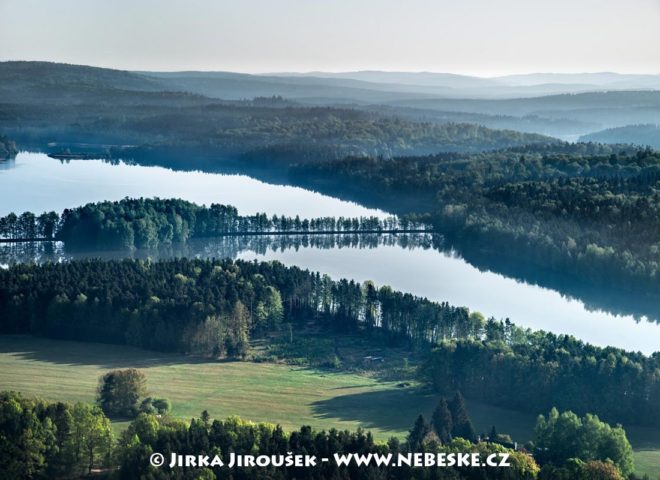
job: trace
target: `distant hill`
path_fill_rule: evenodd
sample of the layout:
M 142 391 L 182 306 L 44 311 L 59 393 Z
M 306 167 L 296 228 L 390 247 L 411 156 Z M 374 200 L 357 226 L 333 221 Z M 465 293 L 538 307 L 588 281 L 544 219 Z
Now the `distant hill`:
M 35 82 L 75 82 L 79 85 L 93 85 L 116 89 L 148 91 L 177 90 L 230 100 L 241 100 L 261 96 L 278 95 L 311 103 L 337 102 L 346 103 L 374 103 L 432 98 L 475 99 L 518 98 L 593 91 L 636 90 L 660 89 L 660 75 L 626 75 L 611 73 L 579 74 L 533 74 L 486 78 L 448 73 L 363 71 L 334 73 L 329 72 L 254 74 L 223 72 L 185 71 L 181 72 L 132 72 L 94 67 L 43 62 L 0 62 L 0 82 L 11 82 L 14 75 L 31 74 Z
M 537 133 L 573 141 L 579 137 L 579 132 L 588 132 L 602 129 L 602 124 L 587 120 L 585 121 L 566 118 L 549 118 L 537 115 L 523 115 L 519 116 L 498 114 L 474 113 L 449 110 L 438 110 L 431 108 L 420 108 L 385 105 L 363 106 L 362 108 L 367 110 L 380 112 L 416 121 L 444 123 L 442 122 L 471 123 L 480 125 L 490 128 L 512 130 L 529 133 Z
M 98 89 L 110 89 L 144 91 L 161 91 L 167 88 L 155 79 L 125 71 L 94 67 L 47 62 L 9 61 L 11 62 L 0 62 L 0 89 L 6 94 L 13 91 L 16 95 L 31 94 L 36 94 L 54 85 L 62 86 L 67 85 L 83 94 L 87 88 Z
M 548 84 L 565 85 L 579 85 L 591 87 L 593 90 L 604 89 L 660 89 L 660 75 L 621 74 L 610 72 L 598 72 L 596 73 L 541 73 L 501 76 L 494 79 L 503 84 L 511 86 L 527 86 Z
M 439 87 L 446 90 L 445 96 L 456 98 L 508 98 L 538 96 L 566 93 L 577 93 L 610 90 L 635 90 L 660 89 L 660 75 L 644 75 L 609 73 L 543 73 L 512 75 L 486 78 L 473 76 L 431 72 L 361 71 L 335 73 L 315 71 L 307 73 L 283 73 L 269 74 L 273 76 L 356 80 L 373 83 L 414 87 L 420 92 L 419 87 Z
M 660 91 L 607 91 L 575 94 L 567 94 L 528 98 L 506 99 L 464 99 L 442 98 L 410 99 L 388 102 L 390 106 L 472 114 L 503 115 L 522 118 L 527 117 L 535 117 L 546 120 L 565 121 L 567 126 L 573 123 L 576 127 L 573 132 L 577 137 L 600 130 L 634 124 L 660 124 Z M 535 132 L 544 132 L 535 128 Z
M 636 108 L 640 107 L 653 108 L 660 108 L 660 91 L 606 91 L 585 93 L 553 95 L 529 98 L 501 99 L 479 99 L 427 98 L 419 100 L 404 100 L 390 103 L 394 105 L 400 105 L 458 111 L 477 113 L 522 115 L 549 112 L 571 111 L 581 109 L 608 108 Z
M 439 87 L 455 89 L 478 88 L 502 86 L 502 83 L 494 79 L 483 78 L 479 77 L 446 73 L 422 72 L 401 72 L 375 71 L 366 71 L 344 72 L 336 73 L 319 71 L 306 73 L 284 73 L 270 74 L 282 77 L 315 78 L 354 80 L 373 83 L 416 86 Z
M 270 90 L 273 84 L 282 84 L 287 88 L 295 88 L 282 79 L 275 79 L 270 86 L 264 85 L 258 92 L 267 97 L 255 100 L 222 100 L 191 91 L 184 83 L 189 80 L 187 73 L 149 75 L 115 70 L 38 62 L 6 62 L 0 65 L 0 131 L 22 141 L 36 145 L 76 143 L 115 145 L 140 145 L 143 149 L 162 148 L 200 149 L 227 158 L 271 159 L 284 162 L 307 161 L 351 155 L 369 155 L 390 157 L 395 155 L 477 151 L 556 141 L 549 137 L 506 130 L 495 130 L 473 124 L 449 122 L 422 122 L 388 113 L 333 106 L 310 106 L 267 96 L 277 93 Z M 227 73 L 200 74 L 193 79 L 201 85 L 210 80 L 212 89 L 227 84 L 234 88 L 253 88 L 259 77 Z
M 596 74 L 574 75 L 556 74 L 509 77 L 490 79 L 448 74 L 363 71 L 365 72 L 252 75 L 218 72 L 143 73 L 164 83 L 171 89 L 187 91 L 215 98 L 242 99 L 258 96 L 280 95 L 303 104 L 326 105 L 347 105 L 374 110 L 383 110 L 416 121 L 444 122 L 449 121 L 474 123 L 492 128 L 503 128 L 557 136 L 572 141 L 582 135 L 604 129 L 631 124 L 652 123 L 660 122 L 660 91 L 618 89 L 639 82 L 650 82 L 656 77 L 612 74 Z M 514 96 L 520 98 L 496 98 Z
M 656 76 L 609 74 L 533 74 L 486 79 L 461 75 L 426 72 L 421 73 L 365 71 L 360 72 L 256 75 L 228 72 L 131 72 L 102 68 L 41 62 L 0 62 L 0 101 L 7 103 L 66 105 L 86 103 L 97 106 L 110 102 L 132 108 L 142 105 L 193 108 L 215 102 L 227 106 L 256 106 L 252 98 L 283 98 L 276 103 L 260 101 L 262 107 L 301 108 L 312 106 L 355 109 L 421 123 L 470 123 L 487 127 L 556 136 L 565 140 L 572 140 L 597 131 L 629 125 L 660 124 L 660 91 L 642 90 L 618 90 L 535 96 L 529 94 L 572 88 L 589 89 L 593 85 L 620 85 L 624 82 L 651 82 Z M 7 106 L 0 112 L 7 120 L 18 119 Z M 516 94 L 521 98 L 489 98 L 506 91 L 508 95 Z
M 156 80 L 170 89 L 200 94 L 214 98 L 233 100 L 243 100 L 261 96 L 280 96 L 305 103 L 317 104 L 340 103 L 351 103 L 358 104 L 386 102 L 398 99 L 420 99 L 430 95 L 437 96 L 450 94 L 450 89 L 441 87 L 413 87 L 404 85 L 373 83 L 350 79 L 295 76 L 279 76 L 255 75 L 227 72 L 139 72 L 143 76 Z
M 654 124 L 646 124 L 644 125 L 629 125 L 622 127 L 608 129 L 592 133 L 581 137 L 580 141 L 588 141 L 613 144 L 620 143 L 634 144 L 644 146 L 650 146 L 656 149 L 660 149 L 660 125 Z

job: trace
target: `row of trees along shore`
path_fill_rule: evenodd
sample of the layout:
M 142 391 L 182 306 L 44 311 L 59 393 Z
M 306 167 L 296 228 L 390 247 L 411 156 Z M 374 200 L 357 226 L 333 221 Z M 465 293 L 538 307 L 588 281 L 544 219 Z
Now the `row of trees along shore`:
M 458 436 L 440 439 L 437 421 L 429 425 L 420 414 L 405 441 L 394 437 L 386 441 L 376 441 L 370 432 L 339 430 L 319 431 L 307 426 L 288 432 L 278 425 L 249 422 L 234 416 L 224 420 L 213 419 L 207 411 L 189 421 L 178 420 L 167 414 L 139 413 L 119 436 L 115 437 L 109 420 L 100 407 L 82 403 L 71 404 L 24 397 L 15 392 L 0 392 L 0 469 L 7 480 L 54 478 L 83 478 L 94 473 L 105 478 L 132 479 L 140 478 L 213 480 L 230 474 L 234 480 L 342 479 L 425 480 L 610 480 L 637 479 L 633 472 L 632 451 L 624 431 L 619 427 L 613 428 L 590 414 L 581 419 L 571 412 L 559 412 L 554 408 L 547 417 L 539 416 L 533 441 L 520 450 L 507 448 L 502 441 L 489 438 L 477 440 Z M 509 466 L 443 466 L 413 467 L 413 456 L 426 454 L 437 460 L 440 454 L 465 454 L 478 453 L 482 461 L 494 453 L 497 464 L 505 458 Z M 332 459 L 334 454 L 390 457 L 397 463 L 400 454 L 410 462 L 397 468 L 382 466 L 376 461 L 360 466 L 354 461 L 348 466 L 331 461 L 322 463 L 321 458 Z M 229 468 L 231 454 L 267 457 L 274 463 L 267 466 L 249 466 Z M 169 460 L 173 454 L 209 457 L 209 465 L 169 468 Z M 446 415 L 470 420 L 458 393 L 451 403 L 460 402 Z M 292 461 L 295 455 L 317 456 L 317 465 L 301 468 Z M 164 455 L 164 465 L 155 468 L 149 460 L 155 452 Z M 217 455 L 223 466 L 210 461 Z
M 127 344 L 154 350 L 183 352 L 216 357 L 241 357 L 247 354 L 250 339 L 282 328 L 283 324 L 302 325 L 313 319 L 321 328 L 378 337 L 388 342 L 414 348 L 426 354 L 427 358 L 419 373 L 438 392 L 461 390 L 466 396 L 479 398 L 493 404 L 535 413 L 557 406 L 581 414 L 591 412 L 610 422 L 660 426 L 660 351 L 648 356 L 611 347 L 603 348 L 583 343 L 573 337 L 523 329 L 505 320 L 485 319 L 480 313 L 373 285 L 345 280 L 333 281 L 327 276 L 274 262 L 260 262 L 177 259 L 157 262 L 135 260 L 113 261 L 90 260 L 36 265 L 19 264 L 0 271 L 0 333 L 29 334 L 72 340 Z
M 326 217 L 307 219 L 274 215 L 270 217 L 263 213 L 249 216 L 241 216 L 234 206 L 214 204 L 207 207 L 178 199 L 126 199 L 120 201 L 91 203 L 81 207 L 64 210 L 60 216 L 55 212 L 48 212 L 38 215 L 27 211 L 19 215 L 12 213 L 0 218 L 0 238 L 11 240 L 32 239 L 50 239 L 62 241 L 69 247 L 121 249 L 128 248 L 149 248 L 186 242 L 190 239 L 228 235 L 282 233 L 290 234 L 317 233 L 376 233 L 384 231 L 406 231 L 427 230 L 424 226 L 404 219 L 369 217 L 352 218 L 342 217 Z

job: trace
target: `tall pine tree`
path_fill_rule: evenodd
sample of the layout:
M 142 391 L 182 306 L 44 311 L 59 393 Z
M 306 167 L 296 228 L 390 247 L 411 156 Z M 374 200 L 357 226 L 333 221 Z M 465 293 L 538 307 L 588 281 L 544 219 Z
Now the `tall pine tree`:
M 450 411 L 446 400 L 443 396 L 439 401 L 437 406 L 433 413 L 431 422 L 432 426 L 441 442 L 443 443 L 447 443 L 451 441 L 453 424 L 451 412 Z
M 411 450 L 414 451 L 420 450 L 423 444 L 426 437 L 431 431 L 431 427 L 425 419 L 423 415 L 420 414 L 417 419 L 412 429 L 409 433 L 408 438 L 408 443 Z
M 452 418 L 452 429 L 451 433 L 453 437 L 460 437 L 472 441 L 476 440 L 476 434 L 468 413 L 463 396 L 457 391 L 453 398 L 449 403 L 449 408 Z

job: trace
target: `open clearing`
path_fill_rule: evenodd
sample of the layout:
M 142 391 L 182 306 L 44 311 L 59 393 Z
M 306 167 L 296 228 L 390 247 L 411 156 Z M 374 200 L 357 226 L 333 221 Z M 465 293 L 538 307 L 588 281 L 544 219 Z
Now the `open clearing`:
M 187 419 L 198 415 L 206 408 L 214 419 L 237 415 L 246 419 L 280 424 L 286 429 L 295 429 L 304 424 L 320 429 L 354 429 L 361 427 L 372 431 L 376 438 L 385 439 L 391 436 L 405 437 L 419 412 L 429 417 L 438 397 L 415 386 L 399 388 L 396 382 L 386 382 L 355 374 L 310 369 L 270 363 L 234 362 L 218 362 L 121 346 L 53 340 L 23 336 L 0 336 L 0 390 L 14 390 L 52 400 L 94 402 L 99 377 L 110 369 L 136 367 L 147 374 L 149 394 L 167 398 L 172 402 L 174 416 Z M 521 442 L 531 439 L 535 416 L 468 401 L 470 413 L 478 431 L 488 431 L 493 423 L 499 432 L 508 433 Z M 628 428 L 628 435 L 634 447 L 638 473 L 657 474 L 660 470 L 660 431 L 656 429 Z M 122 428 L 127 422 L 115 422 L 116 429 Z

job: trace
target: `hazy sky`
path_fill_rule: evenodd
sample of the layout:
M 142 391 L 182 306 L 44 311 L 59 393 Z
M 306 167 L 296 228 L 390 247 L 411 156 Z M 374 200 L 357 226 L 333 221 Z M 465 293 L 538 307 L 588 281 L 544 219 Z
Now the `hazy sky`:
M 660 0 L 235 0 L 0 0 L 0 60 L 19 59 L 44 60 L 143 70 L 226 70 L 250 72 L 377 69 L 382 70 L 453 72 L 484 75 L 546 71 L 567 72 L 604 71 L 660 73 Z

